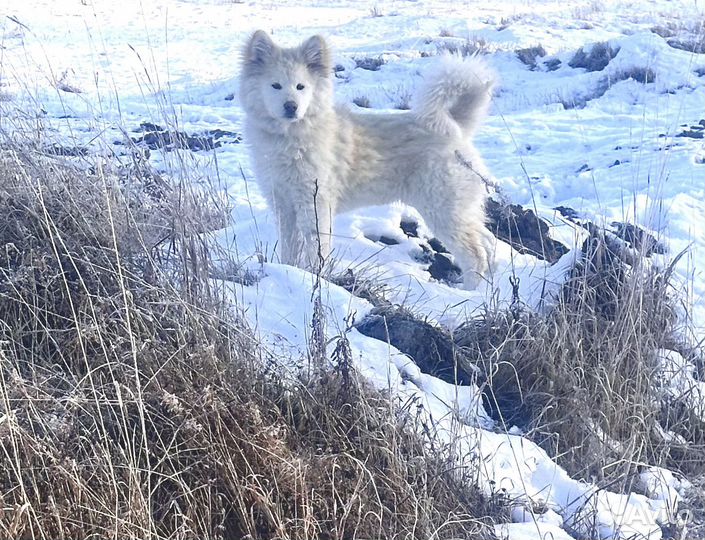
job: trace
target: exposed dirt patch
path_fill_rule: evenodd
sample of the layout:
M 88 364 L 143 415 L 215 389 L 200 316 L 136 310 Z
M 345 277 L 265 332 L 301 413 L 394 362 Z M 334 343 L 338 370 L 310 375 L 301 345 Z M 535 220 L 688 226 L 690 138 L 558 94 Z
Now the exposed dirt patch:
M 169 130 L 153 123 L 142 122 L 136 132 L 143 134 L 131 140 L 138 145 L 147 147 L 151 150 L 163 149 L 169 151 L 180 149 L 187 149 L 193 151 L 213 150 L 222 146 L 227 143 L 239 143 L 243 140 L 239 133 L 218 129 L 209 130 L 201 134 L 190 134 L 180 131 Z
M 366 70 L 373 71 L 377 71 L 386 63 L 385 60 L 380 57 L 372 58 L 374 57 L 364 57 L 366 58 L 355 59 L 356 67 Z
M 356 325 L 357 330 L 367 336 L 389 343 L 405 354 L 409 355 L 422 372 L 432 375 L 452 384 L 469 384 L 475 380 L 477 369 L 469 361 L 467 356 L 454 344 L 452 336 L 449 332 L 414 316 L 402 308 L 389 306 L 377 308 Z
M 437 280 L 452 284 L 459 283 L 462 279 L 462 271 L 459 266 L 455 264 L 449 251 L 439 239 L 432 237 L 424 240 L 420 245 L 422 252 L 415 258 L 420 262 L 429 264 L 428 270 L 432 277 Z M 414 238 L 419 238 L 418 229 L 418 223 L 409 219 L 402 219 L 400 226 L 403 232 L 408 236 Z
M 697 139 L 703 139 L 705 134 L 705 119 L 698 121 L 698 124 L 689 126 L 685 125 L 681 127 L 685 128 L 675 137 L 683 137 Z
M 508 243 L 518 251 L 524 254 L 528 253 L 551 263 L 555 262 L 563 255 L 569 251 L 568 247 L 553 239 L 548 235 L 549 227 L 546 221 L 537 216 L 532 210 L 527 210 L 518 205 L 512 204 L 504 205 L 488 198 L 486 206 L 488 221 L 488 229 L 499 239 Z
M 641 227 L 630 223 L 618 222 L 612 222 L 611 224 L 615 229 L 616 236 L 627 243 L 628 247 L 635 249 L 647 257 L 653 254 L 664 254 L 668 251 L 665 245 L 655 238 L 656 237 Z

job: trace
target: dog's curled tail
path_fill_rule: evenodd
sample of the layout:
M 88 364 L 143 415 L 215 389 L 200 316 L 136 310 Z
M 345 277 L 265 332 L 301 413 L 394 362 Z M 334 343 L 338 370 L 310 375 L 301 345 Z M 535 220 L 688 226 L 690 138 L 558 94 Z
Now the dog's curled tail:
M 423 74 L 424 81 L 415 94 L 412 103 L 412 110 L 419 121 L 432 131 L 449 136 L 469 137 L 485 116 L 490 102 L 495 81 L 495 74 L 480 57 L 475 56 L 464 59 L 455 55 L 445 55 Z

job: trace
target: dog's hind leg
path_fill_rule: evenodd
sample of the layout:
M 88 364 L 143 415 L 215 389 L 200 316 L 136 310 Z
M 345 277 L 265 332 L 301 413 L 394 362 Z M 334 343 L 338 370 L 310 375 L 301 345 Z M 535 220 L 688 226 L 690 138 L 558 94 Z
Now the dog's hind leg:
M 484 217 L 482 213 L 476 215 L 468 214 L 468 211 L 428 212 L 424 213 L 422 208 L 419 208 L 425 220 L 432 230 L 447 247 L 454 256 L 463 273 L 463 287 L 469 290 L 476 289 L 483 278 L 487 277 L 493 257 L 492 240 L 493 236 L 485 227 L 483 221 Z
M 463 272 L 463 284 L 465 289 L 472 290 L 478 287 L 482 279 L 486 278 L 489 272 L 491 256 L 486 237 L 482 230 L 485 226 L 474 223 L 470 224 L 461 224 L 455 231 L 450 231 L 446 241 L 450 250 L 455 256 Z

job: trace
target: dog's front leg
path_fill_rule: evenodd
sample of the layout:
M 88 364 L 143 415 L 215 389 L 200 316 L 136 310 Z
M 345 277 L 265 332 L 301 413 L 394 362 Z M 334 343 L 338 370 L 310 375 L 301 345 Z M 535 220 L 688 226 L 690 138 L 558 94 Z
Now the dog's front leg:
M 279 242 L 278 249 L 280 262 L 287 265 L 300 266 L 301 264 L 300 257 L 303 246 L 303 239 L 298 231 L 296 209 L 285 201 L 280 200 L 275 202 L 277 223 L 279 236 Z
M 297 225 L 303 240 L 303 249 L 301 254 L 303 267 L 314 272 L 319 272 L 330 257 L 331 249 L 332 227 L 333 209 L 330 197 L 319 189 L 315 189 L 311 202 L 298 209 L 297 216 Z
M 331 198 L 322 193 L 318 188 L 307 193 L 286 192 L 283 190 L 275 195 L 274 198 L 279 236 L 279 258 L 282 263 L 295 266 L 318 273 L 329 258 L 331 250 L 331 232 L 333 209 L 330 202 Z

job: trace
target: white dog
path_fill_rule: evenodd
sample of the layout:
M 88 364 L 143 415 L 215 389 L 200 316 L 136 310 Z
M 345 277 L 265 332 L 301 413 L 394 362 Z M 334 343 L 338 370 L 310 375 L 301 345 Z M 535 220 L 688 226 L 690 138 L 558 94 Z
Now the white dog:
M 277 216 L 280 237 L 281 261 L 318 271 L 331 252 L 332 218 L 338 213 L 360 207 L 401 201 L 417 209 L 437 236 L 449 247 L 463 270 L 465 287 L 474 289 L 489 266 L 492 234 L 485 228 L 485 168 L 470 140 L 489 104 L 494 80 L 490 71 L 478 58 L 442 57 L 424 76 L 424 82 L 414 97 L 411 111 L 400 113 L 358 113 L 334 104 L 331 53 L 322 36 L 313 36 L 295 48 L 279 48 L 264 31 L 256 31 L 249 40 L 244 51 L 240 88 L 241 103 L 246 112 L 245 135 L 250 146 L 257 180 Z

